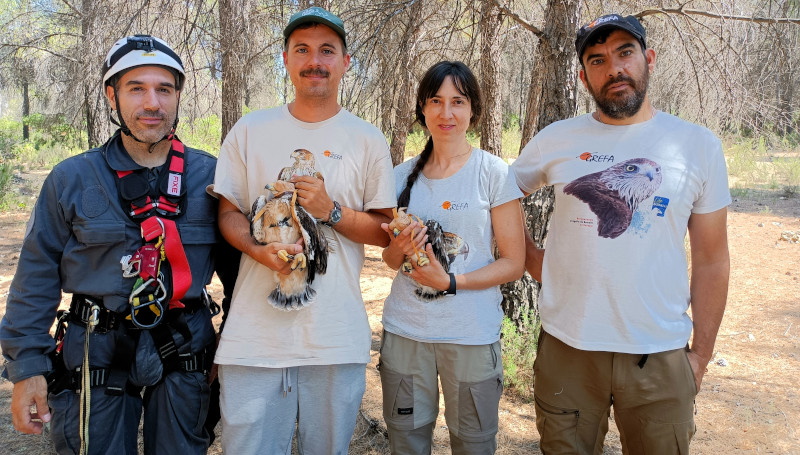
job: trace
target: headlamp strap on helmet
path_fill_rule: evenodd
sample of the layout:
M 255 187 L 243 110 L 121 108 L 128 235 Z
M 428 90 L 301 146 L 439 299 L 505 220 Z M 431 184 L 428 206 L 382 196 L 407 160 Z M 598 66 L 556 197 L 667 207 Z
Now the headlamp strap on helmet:
M 102 74 L 104 74 L 118 62 L 122 57 L 135 50 L 143 50 L 146 52 L 151 52 L 155 50 L 162 52 L 177 62 L 182 68 L 183 64 L 181 58 L 170 48 L 149 35 L 137 35 L 128 38 L 126 44 L 118 48 L 104 63 Z

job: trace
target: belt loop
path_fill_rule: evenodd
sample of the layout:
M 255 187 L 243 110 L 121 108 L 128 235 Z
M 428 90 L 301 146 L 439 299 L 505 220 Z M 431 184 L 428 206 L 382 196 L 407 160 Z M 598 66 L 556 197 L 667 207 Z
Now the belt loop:
M 649 356 L 649 354 L 643 354 L 637 365 L 642 370 Z

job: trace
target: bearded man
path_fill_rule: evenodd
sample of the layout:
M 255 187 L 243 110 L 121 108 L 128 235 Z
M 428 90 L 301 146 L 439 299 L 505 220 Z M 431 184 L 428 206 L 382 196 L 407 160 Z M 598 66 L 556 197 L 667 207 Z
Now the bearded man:
M 726 210 L 731 200 L 721 143 L 710 131 L 653 108 L 647 93 L 649 78 L 656 64 L 655 50 L 646 48 L 646 30 L 635 17 L 608 14 L 578 29 L 576 49 L 581 66 L 579 77 L 598 105 L 595 112 L 555 123 L 542 130 L 525 148 L 513 166 L 519 186 L 527 195 L 546 185 L 554 185 L 556 201 L 545 253 L 527 239 L 526 268 L 544 284 L 539 304 L 542 326 L 534 369 L 536 418 L 542 453 L 600 454 L 612 406 L 625 454 L 663 454 L 686 453 L 694 431 L 694 400 L 711 356 L 727 299 L 729 260 L 726 232 Z M 688 230 L 691 252 L 691 281 L 688 277 L 684 238 Z

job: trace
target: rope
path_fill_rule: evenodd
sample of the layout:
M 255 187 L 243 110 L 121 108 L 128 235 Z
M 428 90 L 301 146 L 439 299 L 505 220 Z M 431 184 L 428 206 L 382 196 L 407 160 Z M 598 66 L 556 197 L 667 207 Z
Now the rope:
M 91 376 L 89 362 L 89 342 L 90 336 L 96 326 L 99 322 L 99 313 L 100 309 L 98 305 L 91 306 L 91 313 L 87 324 L 84 343 L 84 353 L 82 365 L 82 371 L 80 400 L 80 417 L 79 428 L 81 441 L 80 452 L 81 455 L 87 455 L 89 447 L 89 427 L 91 394 Z

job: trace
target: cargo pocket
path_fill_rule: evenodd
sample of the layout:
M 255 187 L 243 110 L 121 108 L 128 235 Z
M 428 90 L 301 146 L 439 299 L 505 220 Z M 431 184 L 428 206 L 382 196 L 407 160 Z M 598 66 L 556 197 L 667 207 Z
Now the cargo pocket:
M 483 381 L 470 383 L 465 382 L 460 384 L 459 388 L 458 407 L 459 424 L 458 437 L 466 442 L 481 442 L 496 434 L 498 430 L 498 416 L 499 402 L 503 393 L 502 377 L 498 375 Z
M 688 350 L 686 349 L 681 350 L 682 356 L 685 361 L 686 374 L 687 378 L 690 383 L 689 389 L 693 392 L 694 398 L 698 394 L 697 385 L 692 367 L 688 357 Z
M 77 453 L 80 448 L 80 443 L 78 427 L 78 415 L 74 411 L 78 409 L 77 405 L 73 407 L 71 402 L 78 399 L 78 395 L 72 390 L 66 389 L 58 393 L 48 395 L 48 402 L 51 414 L 50 435 L 57 453 Z
M 126 231 L 131 228 L 122 221 L 97 219 L 75 221 L 72 226 L 73 238 L 68 241 L 61 259 L 61 270 L 78 271 L 91 270 L 92 289 L 96 291 L 95 295 L 108 295 L 117 294 L 122 287 L 123 279 L 120 267 L 120 260 L 122 256 L 131 253 L 125 249 L 127 244 Z M 71 282 L 67 285 L 84 284 L 76 279 L 68 276 L 66 280 Z
M 558 408 L 547 404 L 535 397 L 536 424 L 540 435 L 540 448 L 543 453 L 578 453 L 577 435 L 579 414 L 578 409 L 570 409 Z
M 196 423 L 194 430 L 194 435 L 202 435 L 205 430 L 205 424 L 208 414 L 211 397 L 211 390 L 205 375 L 200 373 L 190 373 L 197 382 L 199 391 L 199 406 Z
M 178 224 L 178 229 L 182 245 L 212 245 L 216 243 L 218 238 L 216 225 L 213 223 L 199 223 L 188 223 Z
M 387 426 L 401 430 L 410 430 L 414 429 L 414 416 L 413 377 L 410 375 L 404 375 L 391 370 L 382 365 L 380 369 L 380 374 L 382 386 L 383 402 L 383 413 Z
M 690 421 L 678 423 L 667 423 L 652 421 L 642 421 L 642 435 L 643 453 L 654 454 L 672 454 L 689 455 L 689 444 L 696 431 L 695 421 L 691 420 Z

